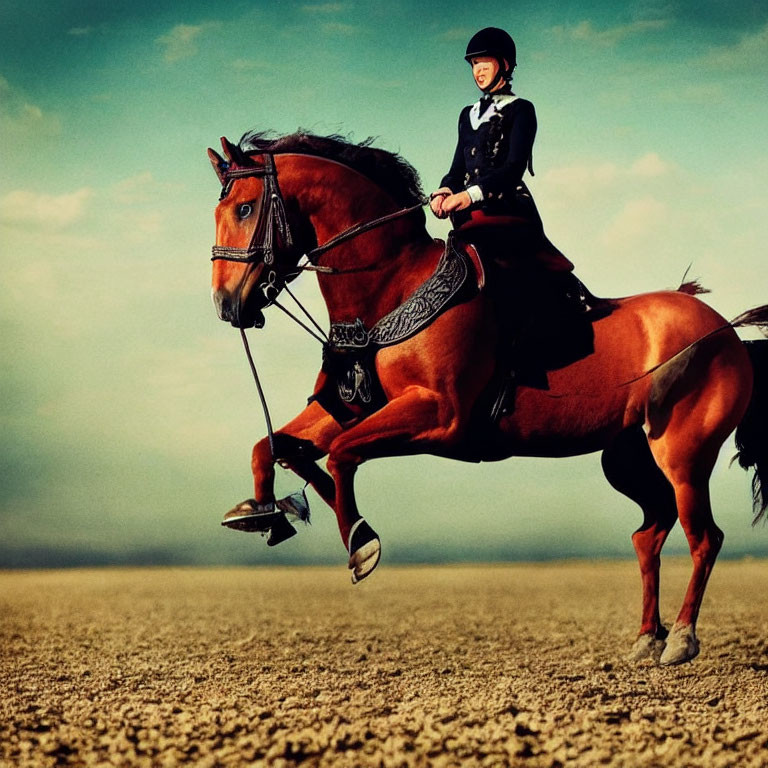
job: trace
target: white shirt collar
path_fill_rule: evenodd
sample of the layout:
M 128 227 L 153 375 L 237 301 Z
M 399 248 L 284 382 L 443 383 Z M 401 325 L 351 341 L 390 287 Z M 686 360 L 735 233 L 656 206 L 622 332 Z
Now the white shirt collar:
M 470 109 L 469 117 L 471 125 L 474 131 L 481 125 L 490 120 L 492 116 L 499 114 L 507 106 L 516 100 L 518 96 L 514 94 L 502 93 L 502 94 L 492 94 L 492 104 L 483 112 L 482 116 L 479 115 L 481 100 L 478 100 Z

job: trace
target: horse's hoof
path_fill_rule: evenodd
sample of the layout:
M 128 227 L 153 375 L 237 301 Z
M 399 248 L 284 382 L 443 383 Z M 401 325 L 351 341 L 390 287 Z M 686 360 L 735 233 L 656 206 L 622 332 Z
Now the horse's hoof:
M 648 660 L 658 665 L 666 644 L 665 640 L 658 638 L 652 634 L 643 634 L 638 637 L 633 645 L 628 657 L 629 662 L 639 663 Z
M 699 644 L 695 634 L 694 628 L 690 625 L 676 624 L 673 628 L 666 642 L 666 647 L 661 656 L 659 663 L 663 666 L 668 666 L 680 664 L 690 661 L 698 655 L 699 651 Z
M 232 529 L 250 532 L 267 533 L 284 513 L 275 509 L 275 504 L 271 502 L 264 504 L 259 503 L 254 499 L 249 499 L 240 503 L 225 514 L 221 524 Z
M 350 559 L 348 567 L 353 571 L 351 579 L 354 585 L 370 574 L 376 567 L 380 559 L 381 551 L 380 541 L 378 536 L 362 517 L 353 526 L 350 533 L 349 542 Z

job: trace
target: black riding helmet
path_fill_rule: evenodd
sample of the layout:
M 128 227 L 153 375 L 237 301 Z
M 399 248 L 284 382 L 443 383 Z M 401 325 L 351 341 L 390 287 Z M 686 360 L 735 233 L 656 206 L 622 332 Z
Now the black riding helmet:
M 493 83 L 483 90 L 489 91 L 496 85 L 501 78 L 508 79 L 516 65 L 516 47 L 513 39 L 506 31 L 495 27 L 487 27 L 476 33 L 470 40 L 466 48 L 465 60 L 471 63 L 471 58 L 486 56 L 495 58 L 499 64 L 499 72 Z M 506 60 L 508 68 L 503 65 Z

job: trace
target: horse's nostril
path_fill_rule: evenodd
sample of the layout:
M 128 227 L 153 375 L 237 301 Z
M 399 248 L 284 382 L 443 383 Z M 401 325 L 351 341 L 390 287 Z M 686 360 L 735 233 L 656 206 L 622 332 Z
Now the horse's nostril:
M 232 318 L 232 303 L 229 297 L 221 295 L 220 293 L 214 293 L 214 302 L 219 318 L 224 321 L 230 321 Z

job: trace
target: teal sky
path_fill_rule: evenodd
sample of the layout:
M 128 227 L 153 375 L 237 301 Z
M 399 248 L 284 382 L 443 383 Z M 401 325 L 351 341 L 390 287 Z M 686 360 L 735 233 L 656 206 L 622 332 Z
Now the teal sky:
M 507 28 L 519 44 L 515 91 L 534 102 L 539 122 L 532 187 L 550 238 L 576 262 L 578 274 L 596 294 L 615 296 L 677 286 L 686 268 L 714 291 L 706 299 L 727 318 L 768 300 L 768 6 L 763 0 L 608 2 L 229 2 L 133 2 L 4 0 L 0 7 L 0 261 L 2 265 L 0 403 L 0 566 L 116 562 L 284 563 L 296 561 L 346 563 L 332 513 L 311 495 L 315 524 L 273 551 L 259 538 L 220 529 L 220 516 L 251 493 L 250 447 L 265 429 L 237 331 L 217 320 L 210 299 L 210 250 L 218 185 L 204 151 L 251 128 L 341 134 L 399 152 L 417 168 L 427 191 L 435 187 L 452 157 L 459 109 L 477 97 L 463 53 L 470 34 L 487 24 Z M 597 455 L 565 460 L 516 459 L 479 467 L 426 458 L 381 460 L 362 467 L 356 481 L 361 510 L 382 536 L 385 561 L 632 555 L 629 536 L 641 519 L 638 510 L 603 481 Z M 320 349 L 301 332 L 269 314 L 266 328 L 250 335 L 276 422 L 282 424 L 302 408 L 319 366 Z M 768 554 L 768 531 L 750 528 L 749 478 L 727 464 L 734 447 L 727 443 L 712 482 L 716 518 L 726 533 L 725 555 Z M 318 314 L 323 309 L 313 279 L 304 278 L 298 292 Z M 286 474 L 278 482 L 286 493 L 300 484 Z M 668 550 L 686 551 L 679 531 Z M 438 237 L 447 230 L 435 221 L 429 228 Z

